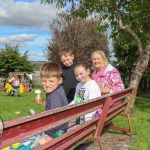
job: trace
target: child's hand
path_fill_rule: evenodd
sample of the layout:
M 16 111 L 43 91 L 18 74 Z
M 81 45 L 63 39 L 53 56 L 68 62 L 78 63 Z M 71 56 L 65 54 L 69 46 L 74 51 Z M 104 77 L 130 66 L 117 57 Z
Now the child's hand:
M 43 99 L 42 101 L 41 97 L 37 96 L 35 98 L 36 103 L 40 105 L 44 104 L 43 103 Z

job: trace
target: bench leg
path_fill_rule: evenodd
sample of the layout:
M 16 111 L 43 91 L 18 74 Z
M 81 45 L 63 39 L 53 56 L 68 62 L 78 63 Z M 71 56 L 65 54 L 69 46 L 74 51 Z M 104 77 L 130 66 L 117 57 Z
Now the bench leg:
M 130 136 L 132 136 L 133 135 L 131 123 L 130 119 L 130 115 L 125 113 L 124 113 L 121 115 L 127 117 L 129 128 L 128 127 L 128 132 L 125 132 Z
M 97 136 L 93 138 L 95 139 L 95 141 L 96 139 L 99 144 L 100 150 L 103 150 L 102 145 L 101 138 Z
M 127 115 L 128 121 L 130 133 L 129 134 L 131 137 L 133 134 L 131 124 L 130 117 L 127 113 Z
M 112 129 L 112 130 L 116 130 L 124 132 L 130 136 L 132 136 L 132 130 L 131 126 L 130 117 L 128 114 L 121 114 L 122 117 L 126 117 L 128 121 L 128 128 L 117 126 L 116 126 L 109 124 L 105 126 L 105 128 Z

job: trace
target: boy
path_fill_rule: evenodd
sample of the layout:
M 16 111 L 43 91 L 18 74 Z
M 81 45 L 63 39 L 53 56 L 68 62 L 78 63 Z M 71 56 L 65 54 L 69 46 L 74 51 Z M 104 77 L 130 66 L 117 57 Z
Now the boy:
M 65 49 L 60 50 L 59 54 L 61 62 L 62 62 L 63 66 L 63 87 L 65 91 L 68 102 L 68 103 L 73 102 L 71 101 L 75 98 L 74 97 L 76 86 L 78 82 L 76 79 L 75 75 L 74 74 L 74 69 L 75 65 L 73 61 L 74 59 L 74 55 L 72 51 L 67 48 L 63 48 Z
M 41 67 L 40 71 L 40 75 L 42 83 L 42 85 L 46 93 L 46 101 L 43 101 L 40 97 L 36 97 L 36 103 L 45 106 L 46 111 L 47 110 L 49 110 L 61 107 L 68 105 L 67 99 L 63 88 L 61 85 L 62 83 L 62 70 L 60 65 L 56 63 L 46 63 Z M 48 135 L 43 138 L 36 140 L 38 141 L 35 141 L 40 143 L 40 145 L 45 143 L 56 137 L 56 132 L 60 130 L 64 131 L 65 132 L 67 131 L 68 123 L 66 123 L 64 124 L 49 130 L 44 133 Z M 37 146 L 33 144 L 32 147 Z

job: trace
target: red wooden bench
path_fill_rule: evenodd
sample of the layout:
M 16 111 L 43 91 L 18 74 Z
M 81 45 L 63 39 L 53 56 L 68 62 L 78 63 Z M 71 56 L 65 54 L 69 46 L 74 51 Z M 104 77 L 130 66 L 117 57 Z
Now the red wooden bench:
M 61 136 L 56 138 L 51 141 L 36 148 L 41 150 L 46 149 L 54 150 L 52 149 L 61 150 L 72 149 L 74 148 L 87 139 L 91 138 L 98 141 L 101 150 L 102 150 L 101 134 L 104 128 L 105 127 L 125 132 L 131 135 L 132 133 L 129 116 L 126 112 L 126 109 L 129 103 L 133 96 L 133 88 L 129 88 L 115 94 L 111 94 L 107 96 L 100 97 L 87 102 L 84 102 L 73 105 L 67 106 L 57 109 L 40 113 L 22 118 L 6 122 L 4 122 L 4 127 L 3 134 L 0 140 L 0 149 L 17 142 L 28 138 L 32 136 L 57 126 L 66 122 L 68 122 L 83 115 L 98 109 L 102 107 L 103 111 L 100 117 L 93 118 L 93 119 L 78 126 L 70 129 L 65 133 Z M 120 114 L 126 116 L 128 120 L 129 126 L 128 128 L 120 127 L 109 125 L 109 122 L 115 117 Z M 116 106 L 111 108 L 110 105 L 111 103 L 121 99 L 124 100 L 122 103 Z M 128 97 L 128 100 L 125 100 L 124 99 Z

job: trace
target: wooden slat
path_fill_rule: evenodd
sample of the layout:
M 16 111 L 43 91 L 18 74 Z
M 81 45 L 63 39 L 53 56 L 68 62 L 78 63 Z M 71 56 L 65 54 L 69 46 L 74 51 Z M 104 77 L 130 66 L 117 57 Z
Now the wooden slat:
M 88 113 L 97 110 L 102 107 L 103 111 L 100 117 L 94 118 L 91 120 L 83 124 L 78 127 L 68 131 L 68 132 L 61 136 L 37 148 L 40 149 L 55 149 L 53 148 L 62 149 L 70 149 L 75 146 L 79 144 L 77 141 L 83 141 L 91 135 L 94 135 L 95 139 L 100 139 L 98 138 L 101 134 L 103 129 L 107 122 L 111 120 L 116 116 L 125 110 L 125 109 L 127 105 L 127 101 L 124 102 L 112 108 L 109 106 L 113 103 L 117 101 L 127 97 L 130 96 L 133 90 L 132 88 L 128 88 L 123 91 L 113 94 L 111 94 L 93 99 L 89 101 L 84 102 L 73 105 L 67 106 L 57 109 L 44 112 L 18 119 L 10 121 L 4 123 L 4 130 L 2 138 L 0 140 L 0 149 L 4 147 L 25 139 L 32 136 L 50 129 L 75 119 Z M 118 127 L 118 129 L 123 130 L 127 130 L 124 128 Z M 111 128 L 116 129 L 116 126 Z
M 53 149 L 53 148 L 57 149 L 61 148 L 61 150 L 65 149 L 69 147 L 75 143 L 77 143 L 74 141 L 77 141 L 82 138 L 88 134 L 93 133 L 94 130 L 96 130 L 97 121 L 98 119 L 96 118 L 92 120 L 83 124 L 83 125 L 78 126 L 78 127 L 73 129 L 59 137 L 41 146 L 39 150 L 48 149 Z
M 52 110 L 42 113 L 37 114 L 23 118 L 7 122 L 4 123 L 4 130 L 2 138 L 0 140 L 0 147 L 4 147 L 6 146 L 25 139 L 32 136 L 47 130 L 55 127 L 66 122 L 67 122 L 94 110 L 97 110 L 104 103 L 105 99 L 105 98 L 101 99 L 98 99 L 88 102 L 81 104 L 77 104 L 72 106 L 68 106 L 58 109 Z

